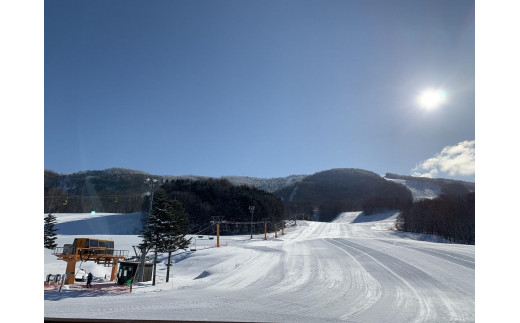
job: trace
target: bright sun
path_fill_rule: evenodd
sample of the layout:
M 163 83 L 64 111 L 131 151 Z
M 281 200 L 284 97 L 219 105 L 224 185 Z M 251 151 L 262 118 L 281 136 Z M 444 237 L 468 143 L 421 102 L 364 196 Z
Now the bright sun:
M 418 97 L 418 101 L 419 105 L 427 109 L 434 109 L 441 105 L 441 104 L 445 102 L 446 98 L 446 92 L 443 90 L 430 89 L 422 92 Z

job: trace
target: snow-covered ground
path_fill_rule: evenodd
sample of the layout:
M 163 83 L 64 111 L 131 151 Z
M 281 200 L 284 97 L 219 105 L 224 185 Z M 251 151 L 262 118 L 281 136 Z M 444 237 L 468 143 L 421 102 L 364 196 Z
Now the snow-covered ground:
M 150 282 L 134 284 L 132 291 L 122 288 L 116 293 L 94 288 L 89 290 L 77 283 L 61 291 L 49 290 L 44 292 L 44 311 L 46 317 L 202 320 L 297 322 L 414 322 L 471 322 L 475 320 L 475 246 L 443 243 L 441 239 L 431 236 L 392 231 L 396 213 L 390 213 L 365 216 L 359 212 L 342 213 L 332 224 L 300 220 L 296 225 L 287 227 L 283 236 L 278 231 L 278 239 L 271 232 L 266 242 L 260 234 L 250 241 L 249 236 L 221 236 L 221 248 L 216 248 L 216 239 L 196 238 L 197 251 L 182 251 L 175 254 L 169 283 L 165 283 L 166 257 L 161 255 L 157 271 L 157 283 L 152 287 Z M 133 254 L 132 246 L 138 244 L 140 240 L 136 235 L 120 234 L 134 229 L 138 222 L 138 215 L 98 215 L 94 218 L 82 215 L 58 215 L 63 234 L 59 235 L 58 244 L 71 243 L 75 236 L 114 239 L 116 249 L 128 250 Z M 80 266 L 95 275 L 94 286 L 114 286 L 103 278 L 109 277 L 111 268 L 87 262 Z M 44 249 L 44 277 L 48 274 L 64 273 L 66 264 Z M 101 235 L 86 228 L 98 228 L 96 221 L 104 217 L 110 234 Z M 73 234 L 75 226 L 81 234 Z
M 413 201 L 417 201 L 423 199 L 432 199 L 437 197 L 441 195 L 441 190 L 440 186 L 433 183 L 424 182 L 420 181 L 412 180 L 396 179 L 392 179 L 384 177 L 387 180 L 401 184 L 407 187 L 412 193 Z

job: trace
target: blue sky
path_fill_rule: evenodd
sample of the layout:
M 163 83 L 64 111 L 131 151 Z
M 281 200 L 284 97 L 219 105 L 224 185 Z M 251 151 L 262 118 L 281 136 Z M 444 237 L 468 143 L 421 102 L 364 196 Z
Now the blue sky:
M 475 22 L 473 1 L 117 1 L 66 1 L 46 0 L 44 10 L 45 44 L 44 55 L 44 167 L 62 173 L 117 167 L 136 169 L 155 174 L 181 175 L 278 177 L 294 174 L 308 174 L 333 168 L 348 167 L 367 169 L 378 173 L 421 174 L 474 181 L 475 109 Z M 427 110 L 417 104 L 417 95 L 427 88 L 442 88 L 446 93 L 447 101 L 436 109 Z

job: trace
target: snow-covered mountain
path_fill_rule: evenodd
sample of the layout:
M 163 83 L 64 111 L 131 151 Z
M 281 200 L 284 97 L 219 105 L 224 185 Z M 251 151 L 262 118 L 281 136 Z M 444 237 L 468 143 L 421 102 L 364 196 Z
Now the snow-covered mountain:
M 414 201 L 417 201 L 421 199 L 430 199 L 438 197 L 442 194 L 454 196 L 458 195 L 462 196 L 475 191 L 475 183 L 462 181 L 439 178 L 416 177 L 399 175 L 390 173 L 388 173 L 383 177 L 390 181 L 404 185 L 411 191 Z
M 398 198 L 402 200 L 412 199 L 433 198 L 441 194 L 452 195 L 464 195 L 475 190 L 475 183 L 442 179 L 433 179 L 398 175 L 387 173 L 383 178 L 374 172 L 358 169 L 343 168 L 319 172 L 311 175 L 294 175 L 276 178 L 259 178 L 243 176 L 229 176 L 221 177 L 236 185 L 245 185 L 255 187 L 274 194 L 285 201 L 302 201 L 308 204 L 319 205 L 321 201 L 333 200 L 359 203 L 370 198 Z M 139 171 L 120 168 L 111 168 L 100 171 L 96 170 L 67 174 L 59 174 L 48 170 L 44 170 L 44 208 L 45 212 L 89 212 L 93 210 L 104 212 L 136 212 L 142 209 L 150 187 L 143 182 L 148 178 L 157 178 L 159 184 L 167 180 L 186 179 L 194 181 L 208 180 L 209 177 L 190 175 L 175 176 L 171 175 L 153 175 Z M 334 209 L 330 213 L 334 216 L 338 213 Z

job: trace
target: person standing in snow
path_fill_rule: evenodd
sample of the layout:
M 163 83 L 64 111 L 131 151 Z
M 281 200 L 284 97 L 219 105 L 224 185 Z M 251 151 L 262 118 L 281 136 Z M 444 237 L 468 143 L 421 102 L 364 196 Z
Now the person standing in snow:
M 92 287 L 91 284 L 93 277 L 92 273 L 90 271 L 87 277 L 87 288 L 91 288 Z

